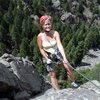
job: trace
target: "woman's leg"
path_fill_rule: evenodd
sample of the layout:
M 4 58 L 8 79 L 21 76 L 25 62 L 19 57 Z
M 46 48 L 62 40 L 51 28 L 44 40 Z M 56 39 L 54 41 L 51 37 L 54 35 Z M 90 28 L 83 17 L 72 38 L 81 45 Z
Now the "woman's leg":
M 77 88 L 78 86 L 75 82 L 75 78 L 73 73 L 73 69 L 72 69 L 70 64 L 68 63 L 63 63 L 63 66 L 67 71 L 68 78 L 71 82 L 72 87 Z
M 55 90 L 58 90 L 58 82 L 56 76 L 56 72 L 52 71 L 50 72 L 49 73 L 51 80 L 52 85 Z
M 65 63 L 62 63 L 63 67 L 66 69 L 68 77 L 69 80 L 73 82 L 74 80 L 75 82 L 75 76 L 74 78 L 73 69 L 70 67 L 71 66 Z

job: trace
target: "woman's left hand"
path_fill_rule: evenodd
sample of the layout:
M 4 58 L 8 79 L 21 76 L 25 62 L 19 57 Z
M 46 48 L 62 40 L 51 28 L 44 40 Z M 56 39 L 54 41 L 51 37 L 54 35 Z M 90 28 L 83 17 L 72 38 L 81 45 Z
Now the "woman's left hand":
M 62 62 L 67 64 L 68 62 L 68 60 L 62 60 L 64 61 Z

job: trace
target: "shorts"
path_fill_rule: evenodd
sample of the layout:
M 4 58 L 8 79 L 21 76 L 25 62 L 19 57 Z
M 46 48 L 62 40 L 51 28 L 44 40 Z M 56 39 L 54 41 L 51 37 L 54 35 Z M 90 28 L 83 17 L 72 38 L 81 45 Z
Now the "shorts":
M 50 71 L 54 71 L 54 64 L 53 63 L 58 64 L 57 65 L 62 63 L 63 59 L 62 55 L 61 54 L 57 48 L 57 52 L 56 50 L 54 54 L 47 53 L 50 60 L 51 58 L 52 62 L 52 63 L 48 64 L 47 64 L 45 59 L 43 57 L 43 62 L 45 66 L 47 71 L 50 72 Z
M 48 64 L 47 64 L 45 59 L 43 57 L 43 62 L 46 68 L 47 72 L 54 71 L 53 66 L 53 64 L 52 63 Z

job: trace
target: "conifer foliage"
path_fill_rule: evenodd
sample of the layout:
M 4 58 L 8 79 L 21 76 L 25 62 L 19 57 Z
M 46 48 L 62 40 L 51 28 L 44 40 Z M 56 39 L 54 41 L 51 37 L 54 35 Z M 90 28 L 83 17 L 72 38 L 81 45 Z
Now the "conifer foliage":
M 100 25 L 99 25 L 92 23 L 96 20 L 94 20 L 95 16 L 97 19 L 99 14 L 100 16 L 100 9 L 97 7 L 100 6 L 100 5 L 99 1 L 96 2 L 88 0 L 89 1 L 88 4 L 83 0 L 75 0 L 78 5 L 75 5 L 76 10 L 77 8 L 77 12 L 75 11 L 73 12 L 71 11 L 73 6 L 73 5 L 70 3 L 74 1 L 64 0 L 59 0 L 61 3 L 61 11 L 63 12 L 71 12 L 77 16 L 74 24 L 69 23 L 68 24 L 66 20 L 64 24 L 64 22 L 61 22 L 61 12 L 59 14 L 59 10 L 55 9 L 52 5 L 52 0 L 0 0 L 0 57 L 4 52 L 10 53 L 16 56 L 24 57 L 28 56 L 29 60 L 33 61 L 36 65 L 38 65 L 39 72 L 43 72 L 43 66 L 41 60 L 41 56 L 38 49 L 36 38 L 40 28 L 39 25 L 35 19 L 30 16 L 34 15 L 33 16 L 37 15 L 39 17 L 42 15 L 47 13 L 48 14 L 52 15 L 53 19 L 53 28 L 58 31 L 61 35 L 61 40 L 63 45 L 68 59 L 71 63 L 72 65 L 77 66 L 81 61 L 83 56 L 87 53 L 89 49 L 99 47 L 100 43 Z M 93 9 L 93 14 L 96 14 L 91 20 L 90 22 L 85 18 L 83 13 L 84 11 L 84 9 L 83 4 L 90 9 L 91 12 Z M 60 75 L 64 74 L 63 73 L 63 69 L 60 73 Z M 64 76 L 59 76 L 63 78 L 64 78 Z M 87 21 L 86 23 L 83 21 Z M 95 7 L 90 7 L 93 6 Z M 57 17 L 56 15 L 57 13 Z

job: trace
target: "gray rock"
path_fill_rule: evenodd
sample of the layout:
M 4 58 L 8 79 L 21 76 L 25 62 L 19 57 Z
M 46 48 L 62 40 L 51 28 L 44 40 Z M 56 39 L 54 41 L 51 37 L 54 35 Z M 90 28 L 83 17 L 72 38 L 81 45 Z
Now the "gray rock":
M 30 96 L 33 95 L 33 96 L 41 92 L 46 90 L 46 89 L 50 88 L 50 84 L 46 82 L 45 82 L 44 78 L 40 75 L 36 69 L 35 64 L 30 61 L 26 58 L 21 58 L 15 57 L 12 55 L 8 54 L 4 54 L 4 55 L 0 57 L 0 93 L 12 92 L 13 96 L 15 96 L 15 98 L 25 98 Z M 1 94 L 0 96 L 1 98 Z M 28 95 L 25 95 L 26 94 Z
M 95 50 L 92 49 L 88 51 L 88 52 L 83 58 L 79 66 L 77 66 L 78 71 L 79 70 L 82 69 L 91 68 L 96 67 L 94 66 L 100 63 L 100 50 L 99 49 Z
M 29 100 L 45 100 L 46 97 L 46 100 L 100 100 L 100 89 L 99 89 L 95 86 L 96 84 L 99 88 L 100 87 L 100 83 L 98 81 L 94 80 L 92 81 L 95 85 L 94 86 L 91 82 L 88 82 L 80 86 L 79 88 L 75 89 L 70 88 L 66 89 L 64 89 L 57 91 L 57 92 L 52 89 L 50 89 L 43 94 L 35 98 Z
M 25 91 L 20 92 L 16 93 L 15 97 L 14 95 L 14 100 L 28 100 L 30 98 L 30 94 L 29 94 Z
M 72 24 L 75 22 L 75 15 L 73 15 L 73 14 L 69 12 L 65 12 L 61 17 L 61 21 L 64 22 L 66 22 Z
M 52 6 L 52 7 L 57 8 L 61 7 L 60 6 L 60 1 L 58 0 L 52 0 L 53 5 Z

